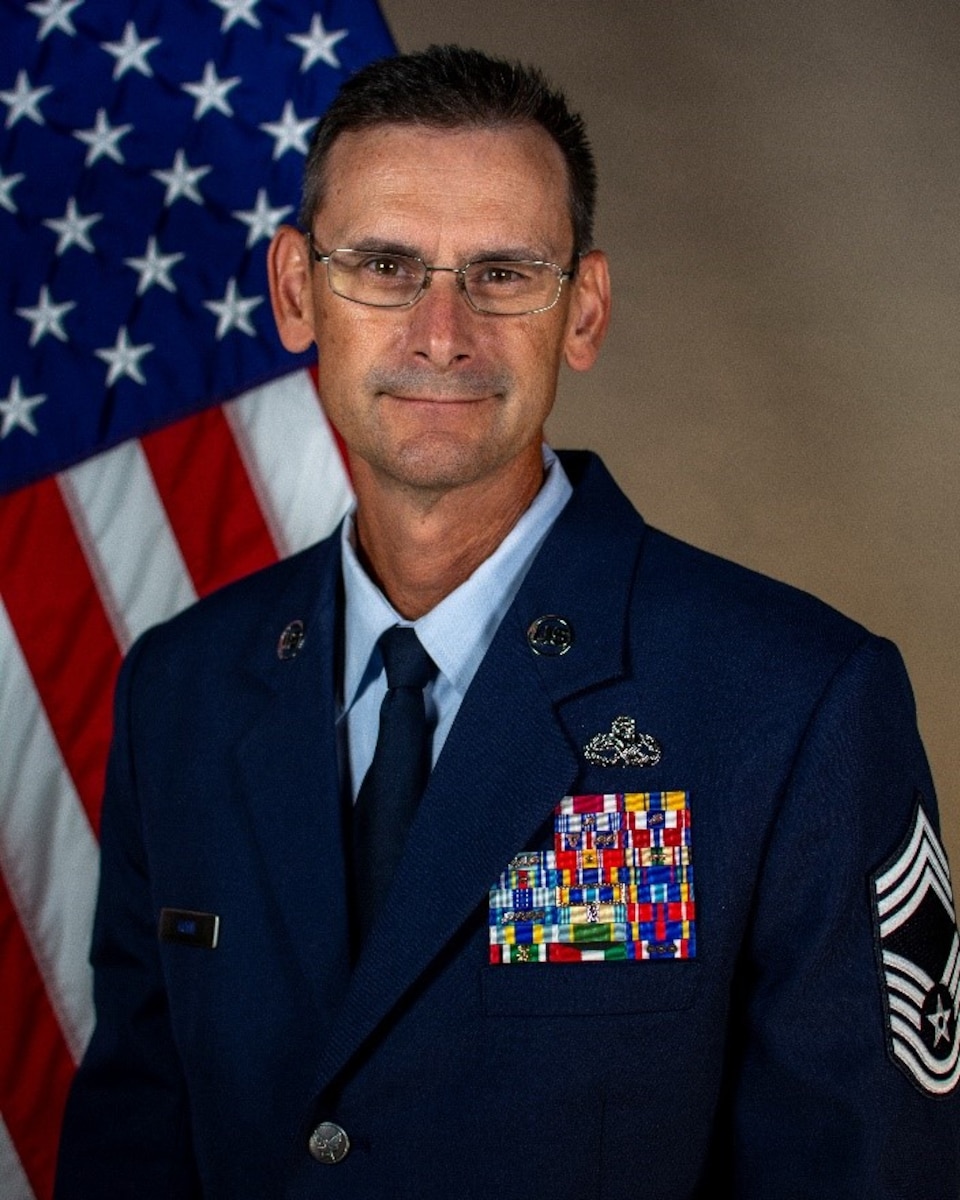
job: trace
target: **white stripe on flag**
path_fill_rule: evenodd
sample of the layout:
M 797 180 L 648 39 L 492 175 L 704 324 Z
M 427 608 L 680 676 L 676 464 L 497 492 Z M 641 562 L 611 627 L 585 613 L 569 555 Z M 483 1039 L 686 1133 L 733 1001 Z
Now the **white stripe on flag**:
M 92 977 L 87 959 L 98 875 L 98 848 L 94 834 L 64 765 L 4 606 L 0 603 L 0 727 L 5 745 L 16 750 L 0 755 L 0 867 L 41 973 L 53 1008 L 73 1057 L 79 1061 L 93 1028 Z
M 35 1200 L 35 1197 L 24 1172 L 6 1126 L 0 1115 L 0 1182 L 3 1186 L 3 1200 Z
M 196 595 L 139 440 L 134 439 L 60 474 L 57 479 L 120 646 L 125 651 L 141 632 L 193 603 Z
M 309 371 L 298 370 L 244 394 L 223 406 L 280 557 L 301 549 L 332 532 L 351 502 L 351 489 L 335 439 L 323 413 Z

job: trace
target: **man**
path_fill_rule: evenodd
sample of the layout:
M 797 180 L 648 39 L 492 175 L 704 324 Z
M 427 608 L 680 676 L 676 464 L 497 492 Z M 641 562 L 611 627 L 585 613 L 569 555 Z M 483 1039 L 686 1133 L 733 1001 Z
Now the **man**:
M 896 649 L 810 598 L 648 529 L 592 455 L 554 456 L 542 443 L 560 364 L 589 369 L 602 345 L 610 308 L 607 261 L 590 243 L 595 174 L 581 124 L 536 73 L 449 46 L 372 65 L 348 83 L 317 130 L 308 163 L 301 230 L 281 229 L 269 254 L 279 334 L 291 351 L 317 344 L 323 407 L 346 443 L 358 503 L 341 534 L 208 600 L 141 640 L 122 672 L 103 830 L 103 873 L 94 944 L 98 1023 L 66 1114 L 58 1197 L 568 1198 L 795 1197 L 956 1198 L 958 1184 L 958 936 L 933 791 Z M 397 626 L 416 680 L 392 677 Z

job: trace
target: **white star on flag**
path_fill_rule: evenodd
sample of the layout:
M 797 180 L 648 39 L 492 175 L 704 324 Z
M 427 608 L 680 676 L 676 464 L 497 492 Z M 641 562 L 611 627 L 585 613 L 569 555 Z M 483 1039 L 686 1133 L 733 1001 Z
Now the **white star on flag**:
M 5 175 L 0 168 L 0 207 L 11 213 L 16 213 L 17 209 L 12 197 L 12 191 L 26 176 L 22 173 L 17 173 Z
M 92 129 L 75 131 L 73 136 L 87 145 L 88 149 L 84 165 L 90 167 L 102 157 L 108 157 L 118 164 L 123 164 L 125 160 L 119 148 L 118 142 L 134 127 L 130 124 L 111 127 L 104 107 L 97 110 L 95 125 Z
M 304 73 L 319 60 L 338 70 L 341 64 L 333 48 L 349 33 L 345 28 L 327 33 L 321 15 L 314 14 L 309 31 L 305 34 L 290 34 L 287 39 L 303 49 L 303 59 L 300 70 Z
M 258 0 L 212 0 L 216 5 L 223 10 L 225 14 L 221 23 L 221 31 L 226 33 L 237 21 L 242 21 L 254 28 L 260 28 L 260 22 L 254 12 Z
M 306 136 L 316 122 L 312 118 L 298 119 L 292 101 L 286 100 L 282 114 L 279 121 L 259 124 L 259 128 L 266 132 L 276 140 L 272 158 L 277 161 L 287 150 L 293 149 L 306 156 L 308 149 Z
M 199 205 L 203 205 L 203 197 L 197 189 L 197 184 L 212 168 L 208 166 L 190 167 L 183 150 L 178 150 L 175 155 L 174 162 L 170 170 L 156 170 L 150 173 L 167 186 L 164 204 L 168 208 L 181 196 Z
M 37 39 L 42 41 L 54 30 L 59 30 L 71 36 L 76 36 L 76 30 L 72 22 L 71 13 L 82 4 L 83 0 L 41 0 L 43 1 L 27 4 L 28 11 L 42 20 L 37 35 Z
M 0 99 L 9 107 L 5 127 L 9 129 L 23 117 L 43 126 L 45 122 L 39 110 L 39 102 L 54 89 L 50 85 L 32 88 L 26 71 L 21 69 L 18 73 L 14 89 L 7 91 L 0 91 Z
M 197 120 L 213 109 L 229 117 L 233 116 L 233 110 L 227 99 L 228 92 L 242 81 L 239 76 L 226 79 L 219 79 L 213 60 L 205 63 L 202 81 L 183 84 L 181 88 L 195 98 L 194 120 Z
M 118 42 L 110 42 L 102 43 L 102 48 L 117 59 L 113 72 L 114 81 L 120 78 L 128 71 L 132 69 L 147 77 L 151 77 L 154 73 L 146 57 L 162 40 L 156 37 L 141 39 L 133 22 L 128 20 L 124 29 L 122 40 Z
M 271 209 L 266 189 L 260 188 L 257 193 L 254 210 L 233 211 L 232 215 L 247 225 L 249 230 L 246 242 L 247 249 L 251 247 L 262 238 L 271 239 L 286 215 L 293 211 L 291 205 Z
M 205 301 L 204 306 L 214 313 L 218 318 L 216 338 L 219 342 L 230 330 L 236 328 L 250 336 L 255 336 L 255 330 L 249 319 L 249 315 L 254 308 L 263 302 L 263 297 L 242 298 L 238 292 L 236 279 L 232 276 L 228 281 L 223 301 Z
M 124 326 L 119 329 L 114 347 L 94 350 L 96 355 L 109 365 L 105 386 L 109 387 L 125 376 L 141 384 L 145 384 L 145 379 L 140 369 L 140 359 L 155 348 L 152 344 L 135 345 L 130 342 L 127 328 Z
M 156 238 L 151 236 L 148 240 L 144 256 L 124 258 L 124 262 L 139 273 L 137 295 L 142 295 L 155 283 L 170 292 L 176 292 L 176 287 L 168 274 L 173 266 L 186 256 L 182 253 L 173 253 L 164 255 L 159 252 Z
M 13 378 L 8 396 L 0 401 L 0 414 L 2 421 L 0 428 L 0 440 L 5 439 L 14 428 L 21 428 L 36 437 L 38 431 L 33 419 L 33 410 L 48 399 L 45 395 L 24 396 L 21 389 L 19 376 Z
M 103 214 L 97 213 L 81 216 L 74 197 L 70 197 L 67 202 L 64 218 L 52 218 L 44 220 L 44 224 L 60 235 L 55 254 L 61 255 L 74 244 L 92 254 L 95 248 L 89 234 L 90 227 L 102 219 Z
M 62 320 L 65 314 L 77 306 L 75 302 L 54 303 L 51 299 L 48 286 L 42 285 L 37 305 L 33 307 L 22 307 L 16 309 L 17 314 L 30 322 L 32 327 L 29 345 L 34 346 L 48 333 L 65 343 L 68 339 L 62 325 Z

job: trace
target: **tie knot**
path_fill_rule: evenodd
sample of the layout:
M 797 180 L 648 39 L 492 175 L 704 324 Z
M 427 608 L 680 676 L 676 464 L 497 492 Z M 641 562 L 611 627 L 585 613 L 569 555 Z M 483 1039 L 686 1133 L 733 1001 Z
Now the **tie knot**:
M 415 688 L 421 690 L 435 676 L 437 668 L 419 640 L 412 627 L 394 626 L 383 634 L 378 642 L 385 667 L 388 688 Z

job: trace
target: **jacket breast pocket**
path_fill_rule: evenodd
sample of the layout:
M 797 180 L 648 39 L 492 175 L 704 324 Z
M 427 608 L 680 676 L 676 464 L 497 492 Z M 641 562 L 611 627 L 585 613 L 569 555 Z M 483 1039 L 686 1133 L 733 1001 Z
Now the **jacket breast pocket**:
M 486 967 L 481 975 L 482 1004 L 485 1015 L 511 1017 L 624 1015 L 678 1011 L 688 1007 L 695 1001 L 699 979 L 699 962 L 689 960 L 678 960 L 605 963 L 538 963 L 506 968 L 495 966 Z

